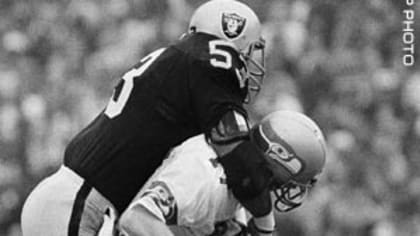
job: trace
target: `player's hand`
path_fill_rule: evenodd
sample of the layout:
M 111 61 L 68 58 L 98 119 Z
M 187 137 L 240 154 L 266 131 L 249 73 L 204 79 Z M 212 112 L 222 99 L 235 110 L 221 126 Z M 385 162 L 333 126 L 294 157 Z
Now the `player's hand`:
M 267 231 L 259 229 L 255 224 L 254 220 L 251 219 L 248 223 L 248 226 L 246 230 L 247 232 L 246 236 L 271 236 L 273 235 L 273 231 Z

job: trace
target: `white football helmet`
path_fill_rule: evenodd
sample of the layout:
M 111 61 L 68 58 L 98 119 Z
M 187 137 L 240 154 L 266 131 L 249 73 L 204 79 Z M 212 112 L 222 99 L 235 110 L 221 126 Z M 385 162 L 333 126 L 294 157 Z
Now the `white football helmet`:
M 189 28 L 190 32 L 201 32 L 217 36 L 218 38 L 226 40 L 232 43 L 233 47 L 238 51 L 245 65 L 240 74 L 244 83 L 246 83 L 248 90 L 259 92 L 265 72 L 264 63 L 264 52 L 265 42 L 261 36 L 261 25 L 259 20 L 255 13 L 245 4 L 235 0 L 212 0 L 203 4 L 194 12 L 190 22 Z
M 251 140 L 265 153 L 264 157 L 269 170 L 272 172 L 273 179 L 271 184 L 275 199 L 274 203 L 276 209 L 282 212 L 291 210 L 301 205 L 310 187 L 314 185 L 325 164 L 326 158 L 326 146 L 324 137 L 320 129 L 315 122 L 308 117 L 301 113 L 289 111 L 277 111 L 270 114 L 251 130 Z

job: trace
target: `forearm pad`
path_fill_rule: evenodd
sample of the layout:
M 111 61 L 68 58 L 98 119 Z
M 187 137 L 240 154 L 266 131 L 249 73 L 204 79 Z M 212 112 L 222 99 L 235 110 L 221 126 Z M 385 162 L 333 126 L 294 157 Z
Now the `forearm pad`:
M 234 150 L 224 156 L 218 159 L 224 168 L 226 174 L 228 187 L 232 190 L 233 194 L 238 200 L 252 215 L 257 217 L 267 215 L 271 210 L 271 200 L 268 188 L 272 176 L 270 171 L 266 168 L 262 154 L 252 142 L 248 141 L 244 141 L 237 146 Z
M 207 133 L 206 131 L 206 137 L 209 142 L 214 144 L 221 145 L 231 144 L 237 142 L 241 140 L 245 140 L 249 139 L 249 127 L 247 119 L 245 115 L 233 109 L 226 112 L 220 119 L 215 126 L 211 128 Z

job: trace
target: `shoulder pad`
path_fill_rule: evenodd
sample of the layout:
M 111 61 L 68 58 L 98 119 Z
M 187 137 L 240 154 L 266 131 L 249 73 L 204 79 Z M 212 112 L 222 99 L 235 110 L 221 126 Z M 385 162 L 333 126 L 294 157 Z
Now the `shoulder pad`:
M 230 110 L 225 113 L 219 121 L 216 126 L 213 127 L 207 135 L 207 139 L 208 139 L 210 143 L 221 145 L 231 144 L 240 140 L 249 139 L 249 125 L 246 117 L 242 114 L 234 110 Z

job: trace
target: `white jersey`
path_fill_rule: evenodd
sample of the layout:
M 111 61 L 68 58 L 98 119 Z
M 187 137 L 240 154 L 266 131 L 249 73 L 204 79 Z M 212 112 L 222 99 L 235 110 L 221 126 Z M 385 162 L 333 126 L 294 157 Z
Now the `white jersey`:
M 240 204 L 234 197 L 231 191 L 229 191 L 225 182 L 226 177 L 223 168 L 216 160 L 217 156 L 213 149 L 206 143 L 204 135 L 200 135 L 189 139 L 171 151 L 169 156 L 149 180 L 132 202 L 130 207 L 136 204 L 140 204 L 169 225 L 176 225 L 189 227 L 194 235 L 207 235 L 213 232 L 215 223 L 227 220 L 234 218 L 237 213 L 243 211 Z

